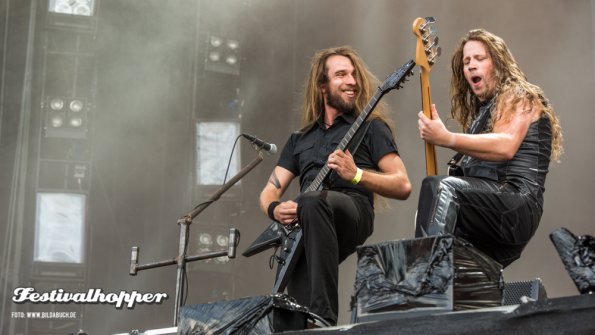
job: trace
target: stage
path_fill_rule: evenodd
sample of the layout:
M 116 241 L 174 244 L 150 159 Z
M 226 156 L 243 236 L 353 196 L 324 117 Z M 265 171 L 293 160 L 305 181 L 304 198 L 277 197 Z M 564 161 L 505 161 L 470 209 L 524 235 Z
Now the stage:
M 275 334 L 297 335 L 302 334 L 335 334 L 340 335 L 373 334 L 377 335 L 390 334 L 408 335 L 427 334 L 439 335 L 444 334 L 537 334 L 541 335 L 548 334 L 556 335 L 565 334 L 595 334 L 595 295 L 587 294 L 526 302 L 522 304 L 455 312 L 447 311 L 430 313 L 423 315 L 404 312 L 393 314 L 392 318 L 388 317 L 381 320 L 342 325 L 333 327 L 292 331 L 276 332 Z M 178 334 L 176 327 L 165 328 L 126 333 L 119 333 L 113 335 L 127 335 L 134 334 L 141 335 Z M 183 332 L 179 334 L 202 334 L 198 332 Z M 261 332 L 250 332 L 256 334 L 266 334 Z M 226 330 L 219 329 L 222 333 Z
M 457 312 L 444 312 L 406 317 L 406 313 L 401 315 L 395 315 L 394 319 L 367 322 L 356 324 L 310 330 L 283 332 L 283 334 L 339 334 L 343 335 L 354 334 L 398 334 L 402 335 L 431 334 L 437 335 L 444 334 L 555 334 L 595 334 L 595 296 L 589 294 L 549 299 L 517 305 Z

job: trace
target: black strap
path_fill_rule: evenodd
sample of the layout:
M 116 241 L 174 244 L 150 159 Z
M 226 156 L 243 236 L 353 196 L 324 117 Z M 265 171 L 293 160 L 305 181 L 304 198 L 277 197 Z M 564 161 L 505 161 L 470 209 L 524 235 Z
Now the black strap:
M 477 134 L 485 130 L 486 125 L 491 113 L 492 106 L 494 102 L 494 98 L 490 102 L 481 109 L 479 117 L 475 119 L 471 126 L 469 127 L 468 134 Z M 465 154 L 460 153 L 456 153 L 451 159 L 448 163 L 451 169 L 456 169 Z

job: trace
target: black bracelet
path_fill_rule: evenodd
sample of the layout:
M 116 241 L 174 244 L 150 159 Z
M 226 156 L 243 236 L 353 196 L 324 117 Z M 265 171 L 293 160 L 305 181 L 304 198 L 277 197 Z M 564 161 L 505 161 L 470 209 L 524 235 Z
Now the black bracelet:
M 274 212 L 275 208 L 281 203 L 278 201 L 274 201 L 270 203 L 268 207 L 267 212 L 269 218 L 274 221 L 278 221 L 275 219 Z

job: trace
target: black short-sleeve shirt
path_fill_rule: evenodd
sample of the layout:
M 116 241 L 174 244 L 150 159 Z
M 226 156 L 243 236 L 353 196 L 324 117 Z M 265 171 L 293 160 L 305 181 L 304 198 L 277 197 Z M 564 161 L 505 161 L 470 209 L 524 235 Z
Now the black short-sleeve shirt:
M 300 188 L 303 193 L 316 177 L 320 169 L 326 164 L 328 157 L 337 147 L 355 120 L 355 115 L 341 115 L 335 119 L 332 126 L 327 129 L 320 119 L 316 124 L 306 131 L 292 133 L 284 147 L 277 165 L 287 169 L 295 175 L 300 177 Z M 387 154 L 394 152 L 398 154 L 397 147 L 389 127 L 379 119 L 370 120 L 370 125 L 354 157 L 355 163 L 359 168 L 379 171 L 378 162 Z M 354 185 L 349 181 L 342 180 L 334 171 L 325 181 L 325 188 L 339 191 L 359 193 L 367 197 L 373 206 L 373 193 L 358 185 Z

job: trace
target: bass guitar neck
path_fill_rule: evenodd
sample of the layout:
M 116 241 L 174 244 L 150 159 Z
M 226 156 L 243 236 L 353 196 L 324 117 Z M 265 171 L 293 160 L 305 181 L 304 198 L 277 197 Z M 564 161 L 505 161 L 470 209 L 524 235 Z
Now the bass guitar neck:
M 416 63 L 421 69 L 420 74 L 422 105 L 422 109 L 425 116 L 432 119 L 431 107 L 432 105 L 430 87 L 430 71 L 440 53 L 440 47 L 438 47 L 438 39 L 437 34 L 434 28 L 435 19 L 430 16 L 425 18 L 417 18 L 413 23 L 412 29 L 416 39 Z M 438 171 L 437 167 L 435 146 L 427 141 L 425 143 L 426 173 L 429 176 L 436 175 Z

